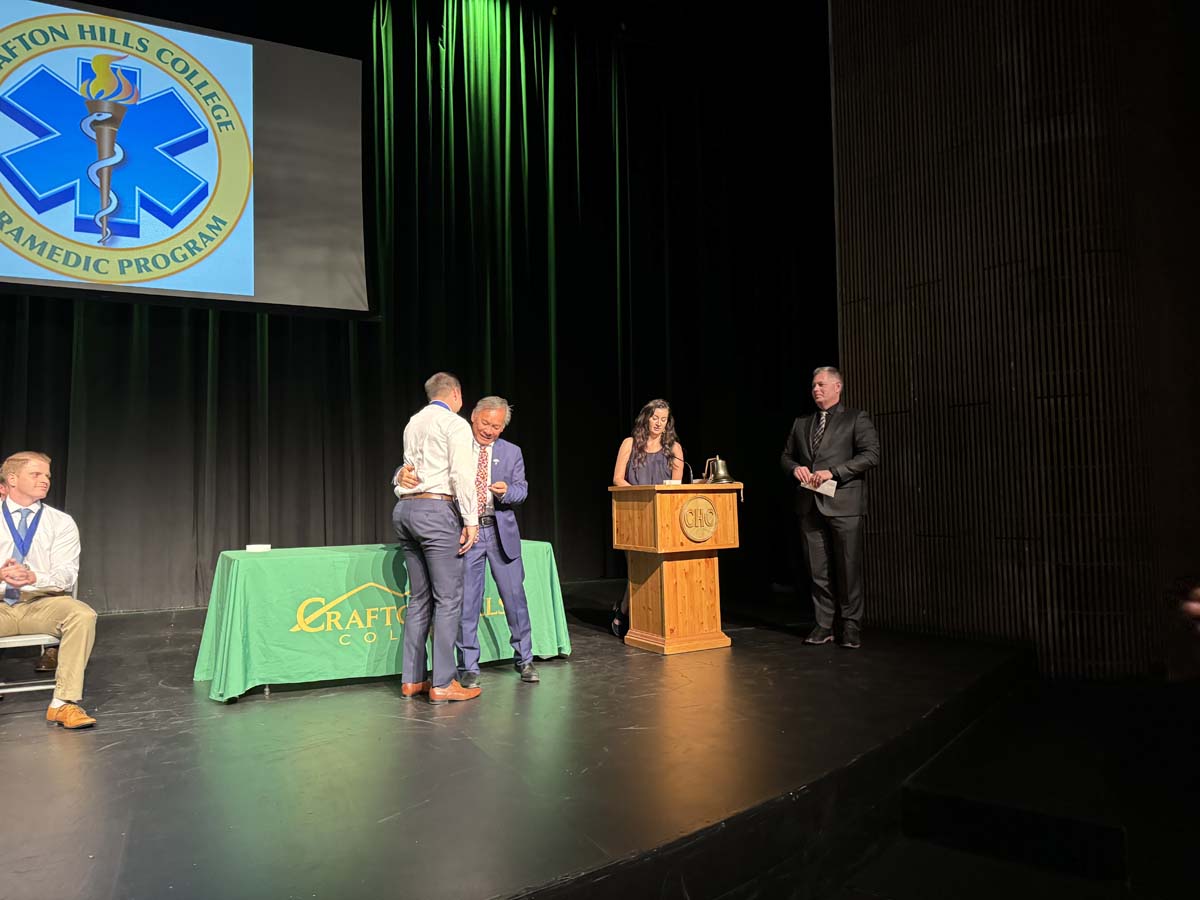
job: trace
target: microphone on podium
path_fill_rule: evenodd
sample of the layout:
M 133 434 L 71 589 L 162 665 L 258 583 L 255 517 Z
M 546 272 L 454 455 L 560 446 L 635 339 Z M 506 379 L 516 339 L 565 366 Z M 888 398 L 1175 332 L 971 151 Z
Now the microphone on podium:
M 685 466 L 687 466 L 689 473 L 689 480 L 691 483 L 695 483 L 694 474 L 690 465 L 686 460 L 683 460 Z M 678 485 L 683 483 L 680 479 L 667 479 L 663 481 L 663 485 Z

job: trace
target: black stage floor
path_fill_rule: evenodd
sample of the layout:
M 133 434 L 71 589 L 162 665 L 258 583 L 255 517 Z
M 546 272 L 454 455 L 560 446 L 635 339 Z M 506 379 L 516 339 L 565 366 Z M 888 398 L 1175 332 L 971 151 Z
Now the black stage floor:
M 96 729 L 73 733 L 43 724 L 46 695 L 12 695 L 0 702 L 0 896 L 7 898 L 285 898 L 700 897 L 809 896 L 837 859 L 870 838 L 872 810 L 1026 667 L 1024 656 L 1005 648 L 866 632 L 863 651 L 802 645 L 803 628 L 726 621 L 733 648 L 665 657 L 627 648 L 605 631 L 603 610 L 620 584 L 565 585 L 573 656 L 541 663 L 542 684 L 522 685 L 510 666 L 488 667 L 480 700 L 442 706 L 399 699 L 397 678 L 254 691 L 234 706 L 214 703 L 191 677 L 204 616 L 203 610 L 102 617 L 89 674 L 87 706 L 100 720 Z M 9 650 L 0 662 L 0 675 L 26 679 L 32 661 Z

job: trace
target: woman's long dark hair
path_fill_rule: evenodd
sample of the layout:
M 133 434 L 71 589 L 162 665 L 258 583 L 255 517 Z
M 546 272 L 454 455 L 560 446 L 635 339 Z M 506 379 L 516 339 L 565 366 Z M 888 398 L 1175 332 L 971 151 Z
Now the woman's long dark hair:
M 668 412 L 668 419 L 661 438 L 662 444 L 661 452 L 670 465 L 674 456 L 673 452 L 676 441 L 675 425 L 673 416 L 670 412 L 670 405 L 665 399 L 654 399 L 645 404 L 636 418 L 633 429 L 633 449 L 630 463 L 632 468 L 638 468 L 644 464 L 646 456 L 646 445 L 650 436 L 649 422 L 655 411 L 665 408 Z

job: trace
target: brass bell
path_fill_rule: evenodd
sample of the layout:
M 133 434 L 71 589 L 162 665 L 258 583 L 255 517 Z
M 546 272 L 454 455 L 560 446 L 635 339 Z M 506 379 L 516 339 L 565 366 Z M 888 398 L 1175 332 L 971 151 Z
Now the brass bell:
M 730 483 L 734 480 L 729 473 L 726 461 L 722 460 L 718 455 L 706 461 L 703 479 L 705 483 Z

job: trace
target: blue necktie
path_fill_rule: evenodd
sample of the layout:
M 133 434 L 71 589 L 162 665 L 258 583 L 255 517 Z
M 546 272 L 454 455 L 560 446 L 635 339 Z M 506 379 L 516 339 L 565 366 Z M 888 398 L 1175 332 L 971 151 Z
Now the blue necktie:
M 17 525 L 17 532 L 20 538 L 24 539 L 27 533 L 28 523 L 28 518 L 32 511 L 27 508 L 19 509 L 20 521 Z M 19 588 L 6 585 L 4 599 L 10 605 L 15 605 L 20 599 L 20 590 Z M 23 562 L 25 557 L 18 548 L 14 548 L 14 557 L 19 562 Z

